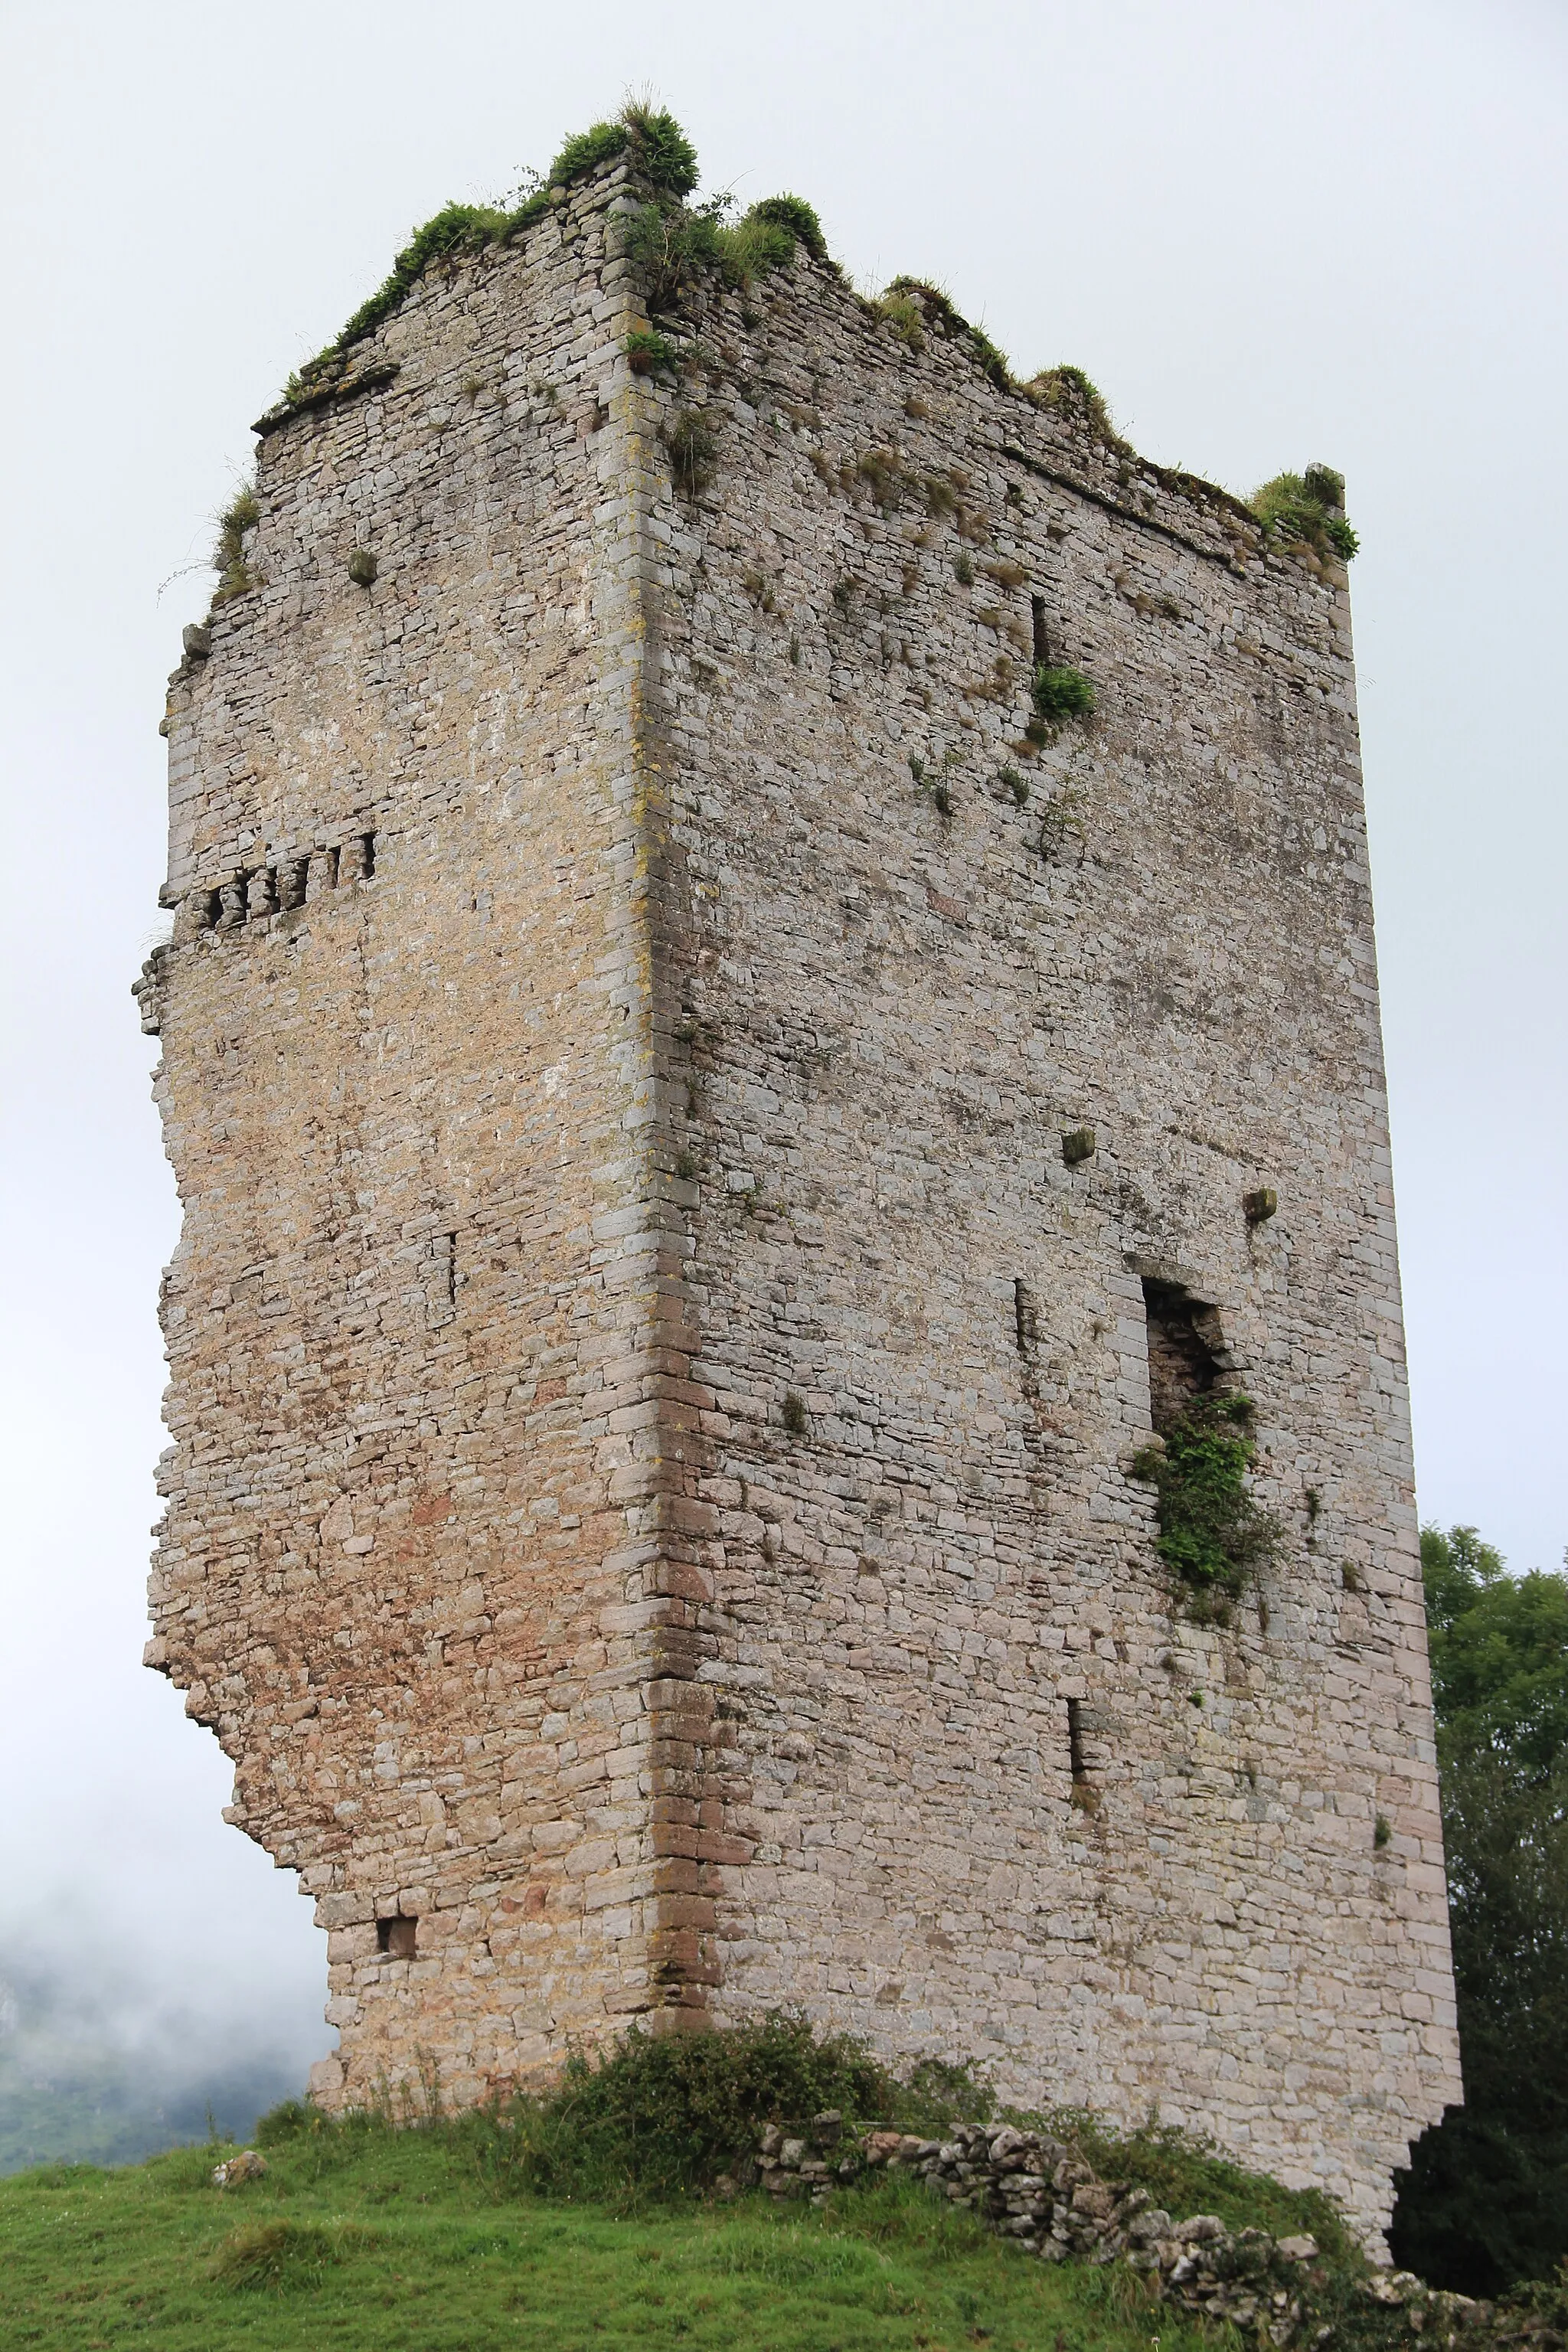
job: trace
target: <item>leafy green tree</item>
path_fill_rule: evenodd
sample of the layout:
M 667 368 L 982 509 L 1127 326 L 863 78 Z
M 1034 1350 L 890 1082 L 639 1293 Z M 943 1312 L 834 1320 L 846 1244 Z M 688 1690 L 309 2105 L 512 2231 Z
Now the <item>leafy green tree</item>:
M 1494 2294 L 1519 2279 L 1545 2276 L 1568 2252 L 1568 1579 L 1552 1572 L 1510 1578 L 1500 1556 L 1471 1528 L 1425 1529 L 1422 1541 L 1466 2103 L 1421 2137 L 1404 2180 L 1390 2237 L 1397 2259 L 1433 2282 L 1471 2294 Z

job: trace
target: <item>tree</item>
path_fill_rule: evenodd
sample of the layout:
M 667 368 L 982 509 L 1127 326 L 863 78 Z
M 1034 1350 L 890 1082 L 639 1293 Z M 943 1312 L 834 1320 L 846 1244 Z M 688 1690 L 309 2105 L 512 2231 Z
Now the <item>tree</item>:
M 1546 2276 L 1568 2252 L 1568 1579 L 1552 1572 L 1510 1578 L 1501 1557 L 1471 1528 L 1425 1529 L 1422 1543 L 1466 2103 L 1421 2137 L 1404 2176 L 1390 2237 L 1396 2259 L 1436 2284 L 1474 2294 L 1493 2294 L 1520 2279 Z

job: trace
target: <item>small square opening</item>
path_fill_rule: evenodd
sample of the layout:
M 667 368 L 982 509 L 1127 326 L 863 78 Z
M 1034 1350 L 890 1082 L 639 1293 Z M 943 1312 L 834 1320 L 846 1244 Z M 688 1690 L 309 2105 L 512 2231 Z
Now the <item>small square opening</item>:
M 389 1957 L 407 1958 L 415 1956 L 416 1938 L 417 1921 L 416 1917 L 398 1915 L 378 1918 L 376 1923 L 378 1951 Z

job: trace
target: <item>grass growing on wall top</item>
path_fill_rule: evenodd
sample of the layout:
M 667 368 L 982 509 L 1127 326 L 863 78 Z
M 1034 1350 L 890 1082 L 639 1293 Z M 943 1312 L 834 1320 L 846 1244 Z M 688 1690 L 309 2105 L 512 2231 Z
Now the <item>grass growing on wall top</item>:
M 245 593 L 255 583 L 245 558 L 245 536 L 259 520 L 259 508 L 254 487 L 247 481 L 218 517 L 218 534 L 211 560 L 218 577 L 212 602 L 216 605 Z
M 1288 544 L 1307 546 L 1321 561 L 1351 562 L 1359 550 L 1359 539 L 1344 514 L 1344 478 L 1327 466 L 1311 466 L 1302 475 L 1285 471 L 1256 489 L 1248 503 L 1269 536 Z
M 647 184 L 678 199 L 695 186 L 698 174 L 696 152 L 671 114 L 633 103 L 614 121 L 602 122 L 566 141 L 552 163 L 546 183 L 512 209 L 459 203 L 449 203 L 418 229 L 397 257 L 386 279 L 351 317 L 338 335 L 302 374 L 306 375 L 339 358 L 395 312 L 432 260 L 476 250 L 514 236 L 552 209 L 552 192 L 565 188 L 616 156 L 626 152 Z

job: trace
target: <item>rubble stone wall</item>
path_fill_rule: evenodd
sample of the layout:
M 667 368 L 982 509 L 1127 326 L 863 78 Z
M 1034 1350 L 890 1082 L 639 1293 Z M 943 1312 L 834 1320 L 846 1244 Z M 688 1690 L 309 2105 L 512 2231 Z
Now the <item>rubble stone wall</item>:
M 748 1863 L 711 1874 L 722 2013 L 797 2000 L 890 2051 L 980 2050 L 1007 2096 L 1186 2121 L 1289 2179 L 1327 2186 L 1372 2225 L 1408 2140 L 1458 2088 L 1347 595 L 1343 574 L 1265 551 L 1242 511 L 988 383 L 962 341 L 931 331 L 918 353 L 826 275 L 711 320 L 714 478 L 697 506 L 701 544 L 664 600 L 663 684 L 690 928 L 670 940 L 687 1026 L 693 1267 L 707 1430 L 715 1782 Z M 1282 1557 L 1228 1629 L 1193 1623 L 1152 1553 L 1153 1500 L 1128 1466 L 1152 1433 L 1143 1280 L 1182 1286 L 1201 1307 L 1226 1380 L 1258 1403 L 1260 1496 L 1286 1527 Z M 1099 711 L 1036 756 L 1026 739 L 1032 656 L 1041 642 L 1096 682 Z M 1062 1139 L 1085 1128 L 1096 1148 L 1069 1167 Z M 1279 1213 L 1253 1223 L 1246 1197 L 1267 1187 Z
M 655 1266 L 645 1209 L 648 1067 L 636 765 L 626 683 L 637 551 L 619 452 L 609 465 L 597 386 L 616 362 L 624 265 L 604 260 L 604 191 L 496 268 L 431 272 L 382 338 L 391 384 L 290 416 L 262 439 L 249 590 L 216 606 L 205 652 L 177 672 L 170 697 L 173 944 L 156 961 L 150 1010 L 163 1029 L 158 1092 L 185 1216 L 163 1307 L 172 1373 L 152 1654 L 236 1759 L 235 1819 L 319 1896 L 341 2049 L 317 2089 L 349 2099 L 434 2065 L 449 2093 L 468 2097 L 648 2004 L 656 1951 L 647 1807 L 652 1455 L 645 1411 Z M 369 840 L 369 878 L 350 873 L 339 845 Z M 375 556 L 373 586 L 349 575 L 356 551 Z
M 509 247 L 434 269 L 362 350 L 339 397 L 266 421 L 246 591 L 220 605 L 170 692 L 172 943 L 141 986 L 186 1223 L 166 1288 L 171 1430 L 152 1653 L 237 1761 L 235 1818 L 318 1896 L 342 2045 L 317 2088 L 337 2102 L 431 2066 L 468 2098 L 645 2011 L 673 2025 L 797 2003 L 895 2052 L 979 2054 L 1006 2096 L 1186 2121 L 1288 2179 L 1329 2187 L 1374 2231 L 1408 2140 L 1458 2092 L 1344 576 L 1266 548 L 1244 509 L 1108 445 L 1068 385 L 1054 403 L 994 384 L 936 310 L 917 347 L 816 264 L 711 297 L 680 380 L 632 376 L 623 339 L 646 319 L 618 247 L 616 165 Z M 1128 1470 L 1152 1429 L 1144 1282 L 1182 1287 L 1228 1382 L 1258 1402 L 1260 1494 L 1289 1531 L 1281 1558 L 1228 1628 L 1194 1623 L 1154 1556 L 1152 1494 Z M 1095 680 L 1097 715 L 1029 741 L 1029 681 L 1039 655 Z M 666 451 L 680 410 L 696 408 L 715 437 L 710 478 L 678 492 Z

